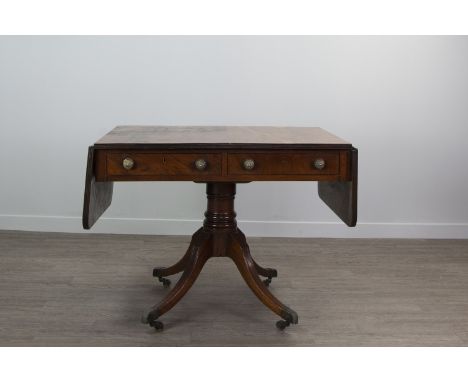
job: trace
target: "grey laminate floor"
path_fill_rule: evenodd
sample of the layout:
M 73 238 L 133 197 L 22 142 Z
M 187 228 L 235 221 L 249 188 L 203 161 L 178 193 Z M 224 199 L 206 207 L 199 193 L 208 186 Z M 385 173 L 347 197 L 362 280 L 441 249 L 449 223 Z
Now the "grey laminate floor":
M 300 323 L 281 332 L 274 327 L 277 317 L 263 306 L 244 284 L 233 263 L 228 258 L 216 258 L 209 261 L 193 288 L 175 308 L 164 316 L 165 330 L 159 333 L 139 322 L 142 311 L 159 301 L 167 291 L 150 275 L 153 267 L 173 264 L 184 252 L 190 237 L 43 233 L 0 231 L 0 345 L 111 346 L 346 346 L 468 346 L 468 240 L 401 240 L 253 238 L 249 240 L 252 253 L 260 265 L 278 268 L 279 277 L 272 282 L 271 289 L 285 303 L 298 312 Z

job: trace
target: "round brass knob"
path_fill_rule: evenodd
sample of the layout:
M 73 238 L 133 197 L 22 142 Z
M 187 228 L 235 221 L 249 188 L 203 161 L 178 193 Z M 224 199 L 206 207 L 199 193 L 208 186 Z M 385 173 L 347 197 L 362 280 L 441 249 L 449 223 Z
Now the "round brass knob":
M 243 166 L 245 170 L 251 170 L 255 167 L 255 163 L 253 159 L 247 159 L 243 161 Z
M 132 158 L 126 157 L 125 159 L 124 157 L 122 164 L 125 169 L 128 170 L 132 169 L 134 166 L 134 160 Z
M 314 167 L 319 170 L 321 170 L 325 167 L 325 163 L 326 164 L 324 159 L 320 158 L 319 158 L 314 161 Z
M 202 159 L 197 159 L 195 162 L 195 166 L 197 170 L 202 171 L 206 169 L 208 164 L 206 160 Z

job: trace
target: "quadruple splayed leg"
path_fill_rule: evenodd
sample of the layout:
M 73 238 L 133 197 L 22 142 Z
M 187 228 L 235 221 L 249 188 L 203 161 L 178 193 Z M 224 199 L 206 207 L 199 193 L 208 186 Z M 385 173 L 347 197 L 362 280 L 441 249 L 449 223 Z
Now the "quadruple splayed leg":
M 273 277 L 278 277 L 275 269 L 261 267 L 253 260 L 244 234 L 237 228 L 236 215 L 234 208 L 236 183 L 207 183 L 207 190 L 208 204 L 203 227 L 193 234 L 191 242 L 185 255 L 175 264 L 166 268 L 154 268 L 153 273 L 166 287 L 171 283 L 165 277 L 182 272 L 180 279 L 161 302 L 153 307 L 141 319 L 157 330 L 163 330 L 163 323 L 158 320 L 161 316 L 175 306 L 191 287 L 197 278 L 207 260 L 212 257 L 228 257 L 232 259 L 247 284 L 260 301 L 283 319 L 277 322 L 276 326 L 281 330 L 292 324 L 298 324 L 297 313 L 280 302 L 267 288 Z M 267 277 L 262 281 L 259 276 Z

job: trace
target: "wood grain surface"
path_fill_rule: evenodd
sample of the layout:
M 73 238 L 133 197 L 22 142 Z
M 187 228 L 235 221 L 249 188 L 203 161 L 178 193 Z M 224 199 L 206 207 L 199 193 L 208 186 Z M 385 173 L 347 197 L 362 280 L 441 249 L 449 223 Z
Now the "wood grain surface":
M 221 175 L 222 158 L 222 154 L 204 153 L 163 153 L 117 152 L 110 152 L 107 156 L 106 162 L 107 164 L 107 174 L 109 177 L 122 175 L 129 176 L 171 176 L 173 175 L 190 176 L 197 178 L 201 175 Z M 133 168 L 129 170 L 125 169 L 122 165 L 123 159 L 128 157 L 132 159 L 135 163 Z M 195 165 L 195 160 L 202 159 L 206 161 L 207 167 L 202 170 L 198 170 Z
M 249 147 L 256 147 L 280 145 L 286 148 L 293 145 L 304 146 L 322 146 L 343 148 L 351 147 L 350 143 L 318 127 L 277 127 L 255 126 L 118 126 L 96 142 L 95 146 L 102 147 L 160 146 L 188 145 L 192 148 L 197 147 Z
M 357 149 L 352 149 L 349 154 L 350 157 L 346 164 L 349 168 L 350 177 L 349 181 L 318 181 L 318 192 L 319 196 L 338 217 L 350 227 L 355 227 L 357 220 L 357 213 L 358 175 L 358 153 Z
M 200 181 L 210 182 L 217 181 L 228 182 L 261 181 L 341 181 L 351 180 L 351 170 L 348 165 L 349 150 L 338 150 L 334 149 L 324 150 L 313 149 L 309 150 L 242 150 L 238 149 L 226 151 L 214 150 L 189 150 L 185 149 L 173 150 L 144 149 L 138 150 L 134 148 L 129 150 L 117 149 L 95 149 L 95 177 L 98 182 L 117 181 Z M 256 162 L 253 170 L 246 170 L 243 166 L 244 159 L 252 159 Z M 197 170 L 194 163 L 198 159 L 207 160 L 207 169 Z M 314 161 L 319 158 L 324 159 L 326 164 L 323 169 L 314 168 Z M 134 166 L 130 169 L 125 169 L 122 162 L 126 158 L 131 158 L 134 162 Z
M 90 229 L 111 204 L 113 192 L 113 182 L 97 182 L 96 180 L 94 168 L 95 164 L 95 152 L 94 147 L 90 146 L 88 150 L 88 154 L 83 205 L 82 224 L 84 229 Z
M 251 254 L 264 266 L 276 268 L 279 274 L 270 285 L 271 291 L 297 309 L 301 322 L 280 332 L 274 326 L 277 316 L 265 308 L 247 287 L 229 258 L 213 258 L 207 262 L 195 285 L 180 303 L 165 316 L 165 330 L 159 333 L 140 323 L 141 314 L 153 301 L 164 298 L 168 291 L 152 276 L 152 267 L 171 265 L 185 253 L 190 240 L 190 236 L 169 236 L 69 234 L 0 231 L 0 346 L 468 346 L 468 240 L 324 239 L 270 238 L 249 238 Z
M 303 175 L 322 174 L 339 174 L 339 165 L 340 151 L 336 150 L 321 151 L 320 150 L 301 152 L 302 151 L 283 152 L 259 152 L 237 153 L 228 153 L 227 160 L 228 175 L 250 174 L 265 175 Z M 322 169 L 318 169 L 314 167 L 314 161 L 319 158 L 325 160 L 326 166 Z M 248 171 L 244 168 L 243 163 L 246 159 L 250 159 L 254 161 L 254 168 Z
M 357 181 L 357 166 L 351 167 L 351 152 L 355 149 L 347 142 L 319 128 L 292 127 L 232 126 L 119 126 L 107 134 L 90 149 L 94 156 L 94 160 L 88 161 L 88 172 L 86 180 L 83 219 L 83 227 L 88 230 L 108 206 L 108 203 L 97 203 L 98 209 L 93 210 L 90 195 L 94 195 L 94 200 L 110 201 L 107 191 L 112 189 L 105 183 L 115 181 L 181 181 L 214 182 L 287 181 L 319 181 L 320 196 L 338 215 L 345 223 L 351 226 L 355 225 L 357 214 Z M 246 159 L 255 160 L 255 166 L 248 170 L 243 163 Z M 208 165 L 201 170 L 194 164 L 201 159 Z M 324 168 L 317 168 L 314 164 L 316 160 L 325 160 Z M 124 161 L 131 161 L 132 167 L 124 167 Z M 92 189 L 97 190 L 95 194 L 89 193 Z

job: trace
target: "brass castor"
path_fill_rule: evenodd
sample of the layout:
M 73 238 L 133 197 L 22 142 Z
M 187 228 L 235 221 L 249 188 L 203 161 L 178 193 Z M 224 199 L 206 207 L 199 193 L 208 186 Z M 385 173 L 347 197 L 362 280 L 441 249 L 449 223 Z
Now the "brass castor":
M 279 330 L 283 330 L 291 324 L 292 323 L 288 320 L 280 320 L 276 322 L 276 326 Z
M 154 321 L 150 321 L 147 323 L 157 331 L 162 331 L 164 327 L 163 323 L 161 321 L 153 320 Z
M 158 280 L 166 287 L 168 287 L 171 283 L 171 281 L 170 280 L 163 277 L 164 273 L 164 271 L 167 269 L 165 268 L 154 268 L 153 271 L 153 277 L 158 277 Z M 161 274 L 162 272 L 162 276 Z
M 148 313 L 144 313 L 141 318 L 141 322 L 145 324 L 149 324 L 152 327 L 157 331 L 162 331 L 164 327 L 163 323 L 160 321 L 158 321 L 158 314 L 153 312 Z
M 169 287 L 171 283 L 172 282 L 168 279 L 163 277 L 158 277 L 158 280 L 162 283 L 164 287 Z
M 272 280 L 272 277 L 268 277 L 268 278 L 263 280 L 263 284 L 268 287 L 270 284 Z

